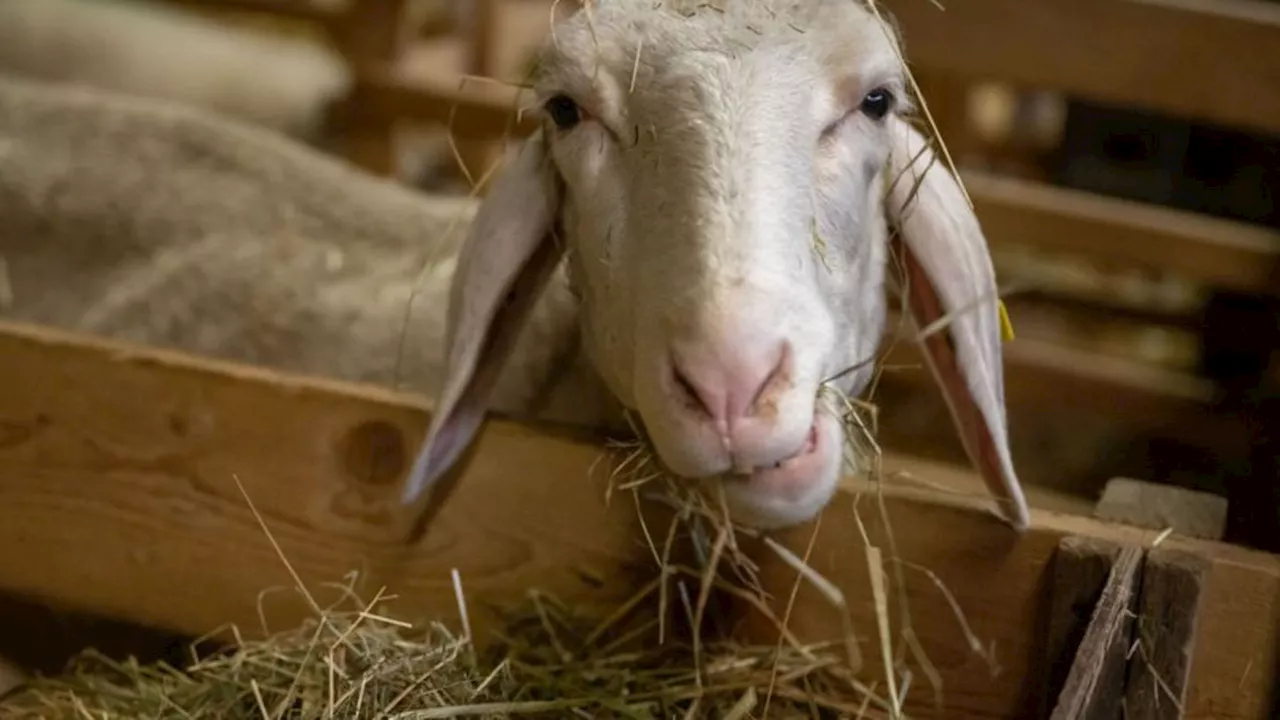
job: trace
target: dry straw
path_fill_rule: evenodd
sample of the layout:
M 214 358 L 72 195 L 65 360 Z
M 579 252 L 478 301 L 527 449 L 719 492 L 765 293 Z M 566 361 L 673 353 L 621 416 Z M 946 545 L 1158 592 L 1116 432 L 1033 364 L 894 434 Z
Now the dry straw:
M 471 641 L 464 580 L 454 572 L 462 634 L 439 622 L 418 630 L 379 611 L 392 598 L 380 593 L 366 603 L 346 584 L 345 595 L 355 610 L 320 607 L 299 579 L 295 581 L 315 613 L 303 626 L 258 640 L 239 639 L 230 648 L 198 659 L 185 668 L 114 661 L 92 651 L 82 654 L 62 677 L 40 679 L 4 707 L 0 717 L 66 719 L 224 718 L 314 720 L 553 717 L 616 718 L 898 718 L 913 679 L 904 657 L 910 653 L 931 683 L 938 681 L 911 630 L 906 597 L 899 592 L 901 628 L 890 626 L 890 586 L 901 588 L 901 568 L 890 534 L 885 552 L 863 534 L 876 612 L 876 658 L 887 670 L 888 684 L 881 693 L 857 680 L 863 662 L 842 591 L 809 567 L 806 557 L 729 521 L 722 494 L 701 492 L 658 471 L 645 443 L 616 447 L 624 453 L 613 464 L 611 494 L 630 493 L 636 503 L 662 502 L 674 510 L 672 523 L 660 533 L 644 528 L 659 571 L 638 593 L 604 617 L 583 614 L 536 590 L 508 617 L 499 638 L 479 654 Z M 756 576 L 757 565 L 741 545 L 758 539 L 840 611 L 847 625 L 826 644 L 803 644 L 787 629 L 796 587 L 779 618 Z M 713 595 L 752 609 L 777 626 L 777 644 L 746 646 L 711 628 Z M 825 392 L 826 405 L 846 419 L 851 459 L 879 462 L 866 414 L 875 408 Z M 691 561 L 680 559 L 676 541 L 692 546 Z M 267 539 L 281 552 L 264 522 Z
M 855 628 L 842 590 L 808 565 L 820 521 L 803 556 L 730 520 L 722 494 L 694 488 L 662 473 L 645 441 L 613 446 L 609 497 L 628 492 L 643 520 L 645 502 L 666 504 L 674 518 L 667 528 L 642 527 L 655 562 L 656 577 L 604 619 L 580 615 L 554 598 L 531 590 L 524 606 L 513 611 L 500 638 L 479 652 L 470 634 L 464 578 L 454 575 L 462 634 L 439 622 L 417 629 L 379 612 L 390 597 L 380 593 L 367 603 L 345 586 L 354 609 L 321 608 L 294 575 L 314 614 L 303 626 L 258 640 L 238 639 L 230 648 L 194 660 L 185 668 L 116 661 L 88 650 L 61 677 L 40 679 L 0 707 L 0 718 L 91 720 L 155 719 L 422 720 L 433 718 L 776 718 L 901 718 L 918 671 L 933 691 L 932 706 L 940 718 L 945 702 L 941 680 L 913 629 L 904 570 L 922 573 L 937 586 L 976 655 L 990 659 L 950 593 L 933 572 L 900 558 L 882 494 L 881 451 L 875 440 L 875 405 L 846 398 L 830 384 L 821 391 L 822 407 L 840 417 L 846 429 L 848 463 L 873 484 L 880 539 L 862 522 L 862 495 L 853 500 L 875 613 L 875 627 Z M 826 644 L 804 644 L 787 629 L 801 582 L 809 584 L 838 611 L 844 623 Z M 721 613 L 710 611 L 715 598 L 752 610 L 776 626 L 777 643 L 745 646 L 714 626 Z M 797 572 L 780 618 L 757 577 L 758 565 L 743 546 L 751 540 Z M 857 678 L 873 663 L 886 682 L 865 685 Z M 692 560 L 678 559 L 677 545 L 691 547 Z M 859 634 L 876 650 L 864 659 Z

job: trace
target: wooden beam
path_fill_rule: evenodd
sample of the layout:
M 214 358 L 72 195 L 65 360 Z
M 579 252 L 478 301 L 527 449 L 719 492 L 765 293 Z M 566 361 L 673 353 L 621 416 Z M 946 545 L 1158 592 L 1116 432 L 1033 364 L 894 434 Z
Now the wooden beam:
M 997 79 L 1036 88 L 1055 89 L 1084 98 L 1167 113 L 1189 119 L 1270 132 L 1280 132 L 1280 6 L 1261 0 L 968 0 L 939 6 L 917 0 L 888 0 L 882 4 L 896 17 L 904 36 L 905 52 L 915 66 L 978 79 Z
M 778 533 L 778 540 L 800 555 L 817 532 L 809 565 L 842 592 L 865 659 L 878 657 L 873 606 L 869 596 L 863 534 L 885 550 L 886 572 L 893 563 L 888 549 L 890 532 L 898 556 L 909 565 L 902 570 L 914 634 L 921 639 L 932 664 L 944 679 L 943 695 L 948 707 L 961 708 L 975 717 L 1014 718 L 1033 716 L 1042 688 L 1027 679 L 1042 677 L 1043 624 L 1049 603 L 1047 588 L 1053 558 L 1063 537 L 1076 536 L 1147 546 L 1158 533 L 1033 509 L 1032 528 L 1020 537 L 994 518 L 988 498 L 850 481 L 847 498 L 838 498 L 823 514 L 820 522 Z M 1199 624 L 1186 702 L 1187 719 L 1269 719 L 1268 695 L 1278 671 L 1276 651 L 1280 621 L 1280 557 L 1217 543 L 1174 537 L 1165 540 L 1167 547 L 1185 549 L 1207 558 L 1211 566 L 1197 618 Z M 805 582 L 798 584 L 790 629 L 804 639 L 830 640 L 842 625 L 841 612 Z M 785 561 L 765 554 L 759 559 L 761 582 L 779 596 L 774 611 L 783 613 L 799 574 Z M 912 664 L 917 679 L 907 708 L 922 717 L 933 717 L 933 693 L 918 667 Z M 760 641 L 776 641 L 776 631 L 750 612 L 743 622 L 744 636 Z M 965 625 L 945 597 L 955 598 Z M 885 498 L 885 513 L 877 510 L 877 494 Z M 903 587 L 895 583 L 890 591 L 896 597 Z M 895 629 L 903 627 L 895 612 Z
M 961 168 L 961 175 L 991 245 L 1029 246 L 1043 251 L 1093 257 L 1113 263 L 1138 265 L 1170 272 L 1216 287 L 1263 293 L 1280 293 L 1280 230 L 1081 191 Z
M 495 422 L 484 431 L 466 480 L 420 546 L 406 548 L 397 499 L 397 482 L 426 426 L 426 412 L 415 399 L 371 388 L 297 378 L 31 328 L 5 326 L 0 333 L 0 377 L 7 378 L 0 400 L 0 576 L 0 590 L 195 636 L 232 622 L 253 636 L 260 628 L 255 607 L 259 594 L 272 587 L 286 590 L 263 597 L 271 626 L 294 624 L 307 614 L 288 574 L 236 485 L 237 477 L 310 591 L 322 597 L 331 592 L 322 586 L 359 571 L 366 598 L 385 583 L 411 598 L 400 608 L 411 617 L 457 618 L 450 571 L 458 568 L 479 626 L 489 617 L 486 605 L 518 602 L 533 585 L 577 603 L 627 596 L 631 590 L 630 563 L 645 559 L 648 549 L 636 543 L 634 511 L 625 505 L 605 506 L 601 485 L 586 473 L 598 448 L 548 439 L 523 427 Z M 368 457 L 384 458 L 371 473 Z
M 1043 653 L 1044 669 L 1037 718 L 1047 718 L 1067 684 L 1077 650 L 1082 644 L 1092 617 L 1122 549 L 1118 543 L 1078 537 L 1063 537 L 1052 559 L 1053 568 L 1049 594 L 1050 609 L 1048 615 Z
M 1201 415 L 1215 395 L 1212 382 L 1186 373 L 1167 370 L 1138 361 L 1102 355 L 1023 337 L 1019 337 L 1004 346 L 1004 355 L 1007 395 L 1029 403 L 1041 399 L 1059 406 L 1112 411 L 1140 421 L 1162 422 L 1174 417 Z M 886 365 L 903 369 L 885 372 L 886 381 L 900 380 L 915 384 L 928 384 L 933 382 L 914 343 L 904 333 L 897 342 L 887 339 Z M 898 327 L 899 319 L 896 313 L 890 313 L 889 328 Z
M 528 104 L 530 95 L 510 87 L 460 77 L 446 78 L 407 77 L 390 69 L 370 70 L 357 80 L 351 94 L 353 103 L 371 115 L 399 118 L 415 122 L 433 122 L 449 125 L 455 138 L 481 140 L 507 137 L 519 138 L 526 136 L 537 127 L 531 115 L 521 115 L 520 111 Z
M 1197 621 L 1210 565 L 1197 555 L 1158 547 L 1149 550 L 1144 561 L 1137 614 L 1136 651 L 1130 660 L 1124 716 L 1125 720 L 1182 720 L 1191 665 L 1197 638 Z
M 420 545 L 408 548 L 399 541 L 411 519 L 395 505 L 399 481 L 425 426 L 426 413 L 417 399 L 369 387 L 293 376 L 26 326 L 0 324 L 0 376 L 11 379 L 0 398 L 0 548 L 0 590 L 196 635 L 234 622 L 252 637 L 258 629 L 257 601 L 264 589 L 292 586 L 290 576 L 235 485 L 238 477 L 294 569 L 322 602 L 333 597 L 322 584 L 359 570 L 366 596 L 385 585 L 397 598 L 391 610 L 408 619 L 457 617 L 449 570 L 458 568 L 482 642 L 495 618 L 487 608 L 511 607 L 533 586 L 591 608 L 619 602 L 651 575 L 653 559 L 629 502 L 605 503 L 600 445 L 546 428 L 492 420 L 462 467 L 463 479 Z M 988 498 L 892 482 L 886 488 L 852 478 L 818 520 L 774 536 L 801 557 L 814 531 L 820 532 L 808 563 L 842 592 L 858 637 L 869 638 L 875 622 L 859 517 L 871 541 L 884 549 L 891 599 L 906 591 L 916 634 L 943 681 L 945 706 L 986 718 L 1024 717 L 1039 652 L 1046 569 L 1064 534 L 1148 544 L 1155 533 L 1035 508 L 1032 528 L 1019 537 L 992 516 Z M 1173 536 L 1167 546 L 1206 557 L 1211 566 L 1197 620 L 1200 629 L 1187 686 L 1187 718 L 1265 718 L 1265 693 L 1277 669 L 1275 653 L 1280 601 L 1280 557 Z M 798 589 L 790 625 L 803 639 L 830 640 L 844 624 L 824 595 L 805 583 Z M 797 577 L 796 568 L 768 550 L 758 556 L 761 580 L 782 615 Z M 309 613 L 295 593 L 262 595 L 272 628 L 293 624 Z M 917 671 L 907 707 L 933 708 L 928 681 Z M 742 639 L 775 641 L 769 627 L 746 611 Z M 976 657 L 965 627 L 992 662 Z M 905 588 L 893 579 L 896 566 L 905 575 Z M 381 463 L 368 462 L 377 447 Z M 879 657 L 869 645 L 862 657 Z
M 1214 494 L 1162 483 L 1123 478 L 1113 478 L 1107 482 L 1093 515 L 1099 519 L 1129 524 L 1156 530 L 1167 530 L 1188 536 L 1220 541 L 1225 535 L 1228 506 L 1227 498 Z
M 1137 580 L 1143 556 L 1142 549 L 1133 545 L 1126 545 L 1119 549 L 1097 602 L 1094 606 L 1090 621 L 1078 648 L 1050 720 L 1117 720 L 1122 717 L 1127 665 L 1127 657 L 1138 595 Z

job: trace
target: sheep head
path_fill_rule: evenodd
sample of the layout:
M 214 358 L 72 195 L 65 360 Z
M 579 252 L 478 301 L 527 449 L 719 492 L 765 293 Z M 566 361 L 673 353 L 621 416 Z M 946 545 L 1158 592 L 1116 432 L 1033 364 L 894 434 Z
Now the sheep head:
M 425 444 L 410 475 L 404 501 L 412 503 L 455 462 L 482 422 L 486 398 L 528 311 L 552 271 L 562 261 L 581 300 L 581 330 L 588 357 L 619 402 L 634 412 L 662 464 L 679 477 L 723 480 L 731 510 L 740 521 L 767 529 L 810 520 L 830 500 L 843 470 L 843 424 L 819 398 L 824 383 L 854 397 L 866 387 L 883 331 L 890 228 L 900 230 L 906 306 L 921 328 L 954 309 L 966 309 L 922 343 L 970 456 L 1013 525 L 1024 528 L 1028 515 L 1008 450 L 994 275 L 981 230 L 958 185 L 904 116 L 909 109 L 903 66 L 891 30 L 854 0 L 725 3 L 722 10 L 700 1 L 600 0 L 556 27 L 543 52 L 535 85 L 546 123 L 501 171 L 477 216 L 454 278 L 444 388 Z

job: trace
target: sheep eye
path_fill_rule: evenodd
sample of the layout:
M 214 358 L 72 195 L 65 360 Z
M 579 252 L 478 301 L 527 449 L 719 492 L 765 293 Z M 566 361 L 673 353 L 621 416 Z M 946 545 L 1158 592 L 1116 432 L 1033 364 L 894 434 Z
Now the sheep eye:
M 888 90 L 882 88 L 878 88 L 865 95 L 861 103 L 860 109 L 865 115 L 874 120 L 879 120 L 887 115 L 892 106 L 893 96 Z
M 577 105 L 570 97 L 563 95 L 556 95 L 547 100 L 544 106 L 547 113 L 558 128 L 564 130 L 571 129 L 581 121 L 581 114 Z

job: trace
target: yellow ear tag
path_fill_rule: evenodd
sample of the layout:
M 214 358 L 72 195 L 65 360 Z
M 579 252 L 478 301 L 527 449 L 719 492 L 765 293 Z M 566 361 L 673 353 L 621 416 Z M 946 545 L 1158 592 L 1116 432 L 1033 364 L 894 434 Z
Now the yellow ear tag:
M 998 307 L 1001 330 L 1002 340 L 1006 342 L 1012 341 L 1015 337 L 1014 330 L 1005 304 L 1002 299 L 998 301 Z

